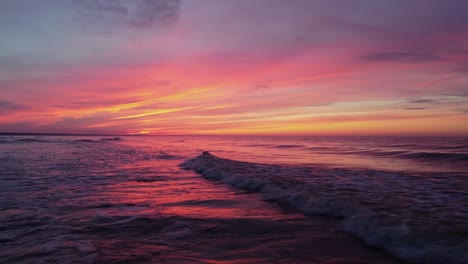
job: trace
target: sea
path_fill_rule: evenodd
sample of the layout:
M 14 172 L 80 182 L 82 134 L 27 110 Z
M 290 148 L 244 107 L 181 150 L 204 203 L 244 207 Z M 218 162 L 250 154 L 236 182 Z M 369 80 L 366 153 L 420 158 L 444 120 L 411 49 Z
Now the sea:
M 468 138 L 393 137 L 219 136 L 88 136 L 0 135 L 0 263 L 308 263 L 340 264 L 409 263 L 452 264 L 468 263 Z

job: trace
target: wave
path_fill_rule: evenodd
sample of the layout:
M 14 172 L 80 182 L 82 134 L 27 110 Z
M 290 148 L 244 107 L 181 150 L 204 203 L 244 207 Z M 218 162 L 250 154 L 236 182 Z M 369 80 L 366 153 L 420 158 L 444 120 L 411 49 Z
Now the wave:
M 196 171 L 205 177 L 227 183 L 235 187 L 261 193 L 264 198 L 301 211 L 310 215 L 324 215 L 343 218 L 343 228 L 353 233 L 371 245 L 382 248 L 407 261 L 434 264 L 448 263 L 461 264 L 468 258 L 468 239 L 468 206 L 466 202 L 468 194 L 460 183 L 463 179 L 457 178 L 434 181 L 430 179 L 379 171 L 365 170 L 352 170 L 263 164 L 235 161 L 216 157 L 207 152 L 181 164 L 182 168 Z
M 0 140 L 0 144 L 17 143 L 48 143 L 57 142 L 57 140 L 53 140 L 49 139 L 48 140 L 39 138 L 20 138 L 12 141 Z M 122 139 L 118 137 L 113 137 L 115 138 L 101 138 L 100 140 L 86 139 L 82 139 L 70 140 L 72 141 L 65 140 L 65 142 L 80 143 L 100 143 L 108 141 L 121 141 Z M 60 139 L 59 142 L 61 141 Z
M 468 149 L 468 146 L 466 145 L 459 145 L 455 146 L 440 146 L 430 147 L 434 149 L 438 149 L 441 150 L 439 149 L 453 150 Z
M 386 145 L 383 147 L 396 148 L 405 148 L 420 149 L 424 149 L 426 148 L 436 150 L 451 150 L 468 149 L 468 145 L 458 145 L 442 146 L 444 145 L 436 146 L 425 145 L 407 144 L 394 144 L 390 145 Z
M 305 147 L 302 145 L 298 145 L 290 144 L 292 145 L 284 144 L 282 145 L 274 145 L 271 147 L 275 148 L 279 148 L 283 149 L 288 148 L 301 148 Z
M 274 145 L 270 144 L 247 144 L 249 145 L 245 145 L 243 146 L 250 147 L 270 147 Z
M 280 149 L 297 148 L 302 148 L 306 147 L 304 145 L 290 144 L 279 144 L 281 145 L 273 144 L 249 144 L 243 146 L 250 147 L 261 147 L 276 148 Z
M 72 141 L 72 143 L 102 143 L 114 141 L 122 141 L 123 139 L 119 137 L 115 137 L 111 138 L 102 138 L 98 140 L 92 139 L 77 139 Z
M 423 152 L 401 151 L 389 151 L 367 150 L 363 150 L 361 151 L 351 151 L 341 152 L 338 154 L 352 154 L 373 156 L 382 157 L 388 157 L 404 159 L 408 159 L 431 162 L 435 161 L 446 162 L 468 162 L 468 153 L 450 152 Z
M 190 236 L 196 233 L 202 233 L 204 227 L 200 230 L 195 230 L 199 227 L 194 226 L 190 219 L 175 216 L 165 217 L 161 216 L 155 219 L 149 215 L 135 215 L 133 216 L 111 215 L 103 211 L 96 211 L 95 217 L 83 222 L 84 227 L 80 231 L 84 233 L 90 233 L 94 235 L 98 234 L 104 236 L 118 232 L 128 237 L 146 237 L 161 244 L 174 245 L 176 241 L 182 238 Z
M 145 183 L 150 183 L 155 182 L 166 181 L 167 179 L 166 177 L 158 176 L 153 176 L 151 177 L 140 177 L 135 179 L 136 182 Z
M 158 159 L 167 160 L 176 160 L 182 158 L 179 156 L 177 156 L 169 154 L 158 154 L 160 155 L 156 155 L 157 160 Z
M 73 140 L 72 143 L 100 143 L 103 142 L 98 140 L 84 139 L 76 139 L 78 140 Z
M 23 138 L 19 139 L 16 139 L 15 142 L 28 143 L 43 143 L 48 142 L 47 140 L 32 138 Z
M 102 138 L 99 140 L 104 141 L 122 141 L 122 138 L 118 137 L 114 137 L 112 138 Z
M 148 153 L 144 155 L 143 155 L 142 159 L 145 160 L 150 160 L 154 159 L 159 160 L 177 160 L 182 158 L 181 156 L 173 155 L 163 151 L 157 151 L 153 153 Z
M 468 160 L 468 154 L 462 153 L 451 153 L 431 152 L 419 152 L 415 153 L 410 153 L 402 154 L 396 157 L 414 159 L 418 159 L 431 161 L 434 160 L 446 161 L 459 162 L 467 162 Z

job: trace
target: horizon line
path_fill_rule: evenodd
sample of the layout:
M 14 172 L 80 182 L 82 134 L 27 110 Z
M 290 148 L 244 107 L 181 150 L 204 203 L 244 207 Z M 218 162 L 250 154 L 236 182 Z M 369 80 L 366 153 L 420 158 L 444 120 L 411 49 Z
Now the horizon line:
M 401 135 L 396 135 L 388 134 L 390 135 L 374 134 L 375 135 L 369 134 L 351 134 L 347 135 L 343 134 L 339 135 L 306 134 L 303 135 L 299 134 L 166 134 L 144 133 L 145 134 L 137 133 L 70 133 L 48 132 L 0 132 L 0 136 L 226 136 L 235 137 L 233 136 L 242 137 L 242 136 L 249 137 L 261 136 L 276 137 L 424 137 L 447 138 L 468 138 L 468 135 L 430 135 L 426 134 L 422 135 L 413 134 Z

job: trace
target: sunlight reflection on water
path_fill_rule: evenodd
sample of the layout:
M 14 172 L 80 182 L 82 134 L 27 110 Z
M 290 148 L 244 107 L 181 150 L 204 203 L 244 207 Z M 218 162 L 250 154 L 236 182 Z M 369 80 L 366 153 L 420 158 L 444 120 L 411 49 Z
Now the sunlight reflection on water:
M 104 140 L 99 137 L 4 137 L 0 146 L 0 195 L 0 216 L 1 240 L 0 261 L 9 263 L 66 262 L 71 259 L 89 262 L 109 262 L 113 261 L 211 263 L 232 261 L 238 263 L 278 262 L 307 263 L 311 261 L 331 263 L 346 263 L 350 260 L 360 263 L 395 263 L 392 258 L 381 252 L 366 247 L 360 242 L 339 229 L 339 221 L 335 219 L 306 217 L 298 212 L 263 201 L 261 195 L 233 189 L 229 186 L 206 180 L 196 173 L 179 168 L 179 164 L 207 150 L 221 157 L 252 162 L 288 164 L 318 164 L 322 167 L 366 168 L 395 171 L 434 172 L 456 173 L 463 170 L 463 164 L 451 159 L 436 161 L 392 156 L 399 151 L 435 152 L 419 142 L 400 140 L 398 145 L 390 140 L 363 139 L 311 138 L 191 137 L 186 136 L 162 137 L 124 137 L 120 140 Z M 465 142 L 430 143 L 448 153 L 467 153 L 463 148 L 449 148 L 454 145 L 466 146 Z

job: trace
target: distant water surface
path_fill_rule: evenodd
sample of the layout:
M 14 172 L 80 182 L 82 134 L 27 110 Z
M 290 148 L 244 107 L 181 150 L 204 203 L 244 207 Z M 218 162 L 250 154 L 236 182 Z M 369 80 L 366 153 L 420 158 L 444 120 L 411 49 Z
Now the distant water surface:
M 463 138 L 339 137 L 245 137 L 167 136 L 155 137 L 1 136 L 0 144 L 0 263 L 77 262 L 231 263 L 397 263 L 401 261 L 419 263 L 466 263 L 468 248 L 468 140 Z M 200 155 L 205 150 L 212 154 Z

